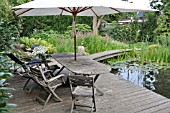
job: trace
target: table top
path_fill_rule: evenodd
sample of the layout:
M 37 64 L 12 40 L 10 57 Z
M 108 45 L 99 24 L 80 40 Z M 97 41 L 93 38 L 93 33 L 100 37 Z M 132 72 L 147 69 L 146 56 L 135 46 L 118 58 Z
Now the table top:
M 101 74 L 105 73 L 110 72 L 111 69 L 110 66 L 108 66 L 104 64 L 102 64 L 96 61 L 92 60 L 85 56 L 77 56 L 77 60 L 75 62 L 74 57 L 74 55 L 73 54 L 69 54 L 63 53 L 65 54 L 60 53 L 62 54 L 55 54 L 51 55 L 54 59 L 66 68 L 72 72 L 78 74 L 83 74 L 94 75 Z

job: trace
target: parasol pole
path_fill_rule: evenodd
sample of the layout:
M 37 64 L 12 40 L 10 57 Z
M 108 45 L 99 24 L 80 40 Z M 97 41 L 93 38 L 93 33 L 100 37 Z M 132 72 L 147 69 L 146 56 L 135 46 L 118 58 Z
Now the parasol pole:
M 73 30 L 74 44 L 74 59 L 76 62 L 77 57 L 76 59 L 76 18 L 77 12 L 73 12 L 72 15 L 73 13 Z M 75 11 L 75 8 L 73 8 L 73 11 Z

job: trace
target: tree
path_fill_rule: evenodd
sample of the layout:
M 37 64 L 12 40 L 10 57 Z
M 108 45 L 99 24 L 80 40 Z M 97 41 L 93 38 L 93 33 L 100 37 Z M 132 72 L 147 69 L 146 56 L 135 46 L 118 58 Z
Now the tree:
M 104 15 L 100 17 L 94 16 L 93 17 L 93 34 L 96 35 L 98 34 L 98 31 L 101 24 L 103 20 L 106 22 L 111 23 L 113 21 L 118 21 L 121 17 L 122 13 L 118 13 L 120 14 L 116 14 Z
M 97 35 L 98 33 L 98 29 L 100 25 L 102 20 L 104 17 L 103 15 L 101 18 L 97 18 L 97 16 L 93 16 L 93 35 Z
M 170 1 L 168 0 L 162 0 L 163 5 L 156 5 L 155 7 L 159 9 L 160 9 L 161 13 L 159 18 L 158 21 L 158 27 L 155 31 L 155 33 L 157 33 L 159 35 L 164 35 L 169 36 L 170 34 L 170 6 L 169 8 L 170 4 Z M 155 0 L 155 2 L 160 2 L 157 0 Z

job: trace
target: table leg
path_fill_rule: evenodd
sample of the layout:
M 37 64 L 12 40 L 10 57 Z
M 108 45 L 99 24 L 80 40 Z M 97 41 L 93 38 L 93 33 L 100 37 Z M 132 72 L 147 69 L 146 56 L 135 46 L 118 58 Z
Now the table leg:
M 94 86 L 96 89 L 97 95 L 102 96 L 105 94 L 95 86 Z
M 65 67 L 64 65 L 55 75 L 58 75 Z
M 94 86 L 96 89 L 98 95 L 99 93 L 99 96 L 103 96 L 105 94 L 95 86 Z M 94 82 L 96 82 L 97 78 L 98 80 L 99 75 L 98 73 L 94 78 Z
M 96 82 L 97 78 L 98 80 L 99 75 L 98 73 L 94 78 L 94 82 Z

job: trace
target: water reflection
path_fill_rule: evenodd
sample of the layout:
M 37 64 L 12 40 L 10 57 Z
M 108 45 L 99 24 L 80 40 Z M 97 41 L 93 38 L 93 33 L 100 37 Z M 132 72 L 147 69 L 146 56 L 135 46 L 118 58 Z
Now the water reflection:
M 156 92 L 169 98 L 170 98 L 170 70 L 159 70 L 158 65 L 150 64 L 146 64 L 142 66 L 141 66 L 136 62 L 118 62 L 120 63 L 113 64 L 112 71 L 112 72 L 120 77 L 125 79 L 135 84 L 140 86 L 145 87 Z M 167 71 L 166 74 L 165 76 L 165 71 Z

